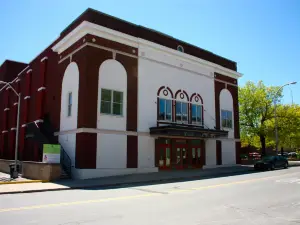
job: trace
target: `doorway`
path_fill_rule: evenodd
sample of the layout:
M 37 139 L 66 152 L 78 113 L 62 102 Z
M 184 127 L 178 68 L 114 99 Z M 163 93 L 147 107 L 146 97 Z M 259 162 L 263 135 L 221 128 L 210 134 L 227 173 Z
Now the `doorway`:
M 164 170 L 172 168 L 171 167 L 171 147 L 170 143 L 164 143 L 166 144 L 160 143 L 158 144 L 157 145 L 156 154 L 158 157 L 158 166 L 159 168 Z

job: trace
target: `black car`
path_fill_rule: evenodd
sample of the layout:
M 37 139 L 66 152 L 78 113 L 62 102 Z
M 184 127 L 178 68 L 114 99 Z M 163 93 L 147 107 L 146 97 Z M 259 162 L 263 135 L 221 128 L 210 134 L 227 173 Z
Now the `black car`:
M 282 156 L 266 156 L 261 159 L 261 160 L 256 162 L 254 166 L 255 169 L 257 170 L 261 169 L 262 170 L 266 169 L 269 170 L 273 170 L 276 168 L 288 168 L 288 162 L 287 158 L 286 158 Z

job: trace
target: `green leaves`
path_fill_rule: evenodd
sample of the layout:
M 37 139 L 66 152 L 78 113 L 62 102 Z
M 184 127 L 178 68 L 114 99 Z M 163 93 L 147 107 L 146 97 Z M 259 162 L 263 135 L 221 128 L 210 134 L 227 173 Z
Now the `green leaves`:
M 239 100 L 240 118 L 241 136 L 242 146 L 251 145 L 257 147 L 261 147 L 262 145 L 260 137 L 268 137 L 271 132 L 271 129 L 270 125 L 274 119 L 274 96 L 279 101 L 282 97 L 282 91 L 277 87 L 266 87 L 261 80 L 256 85 L 254 82 L 248 81 L 244 86 L 239 88 Z M 267 139 L 267 145 L 273 144 Z

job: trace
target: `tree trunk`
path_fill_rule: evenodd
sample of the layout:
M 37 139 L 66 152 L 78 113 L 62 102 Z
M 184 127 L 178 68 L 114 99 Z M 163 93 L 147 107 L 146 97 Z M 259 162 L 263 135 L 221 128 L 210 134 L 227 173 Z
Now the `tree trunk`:
M 264 156 L 266 155 L 266 143 L 265 136 L 261 135 L 260 135 L 261 149 L 261 155 Z

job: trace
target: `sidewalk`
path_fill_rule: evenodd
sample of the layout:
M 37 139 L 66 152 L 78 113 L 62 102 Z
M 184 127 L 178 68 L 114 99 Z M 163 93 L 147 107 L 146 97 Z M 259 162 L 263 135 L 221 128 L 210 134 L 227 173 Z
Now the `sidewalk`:
M 95 179 L 83 180 L 64 180 L 58 181 L 54 183 L 34 183 L 16 184 L 12 184 L 0 185 L 0 194 L 6 194 L 27 193 L 49 191 L 67 190 L 74 189 L 101 188 L 114 188 L 122 186 L 131 185 L 142 185 L 169 182 L 184 181 L 208 178 L 212 177 L 225 176 L 235 175 L 253 172 L 253 166 L 233 166 L 231 167 L 227 167 L 211 169 L 199 170 L 175 171 L 164 171 L 155 173 L 126 175 L 122 176 L 107 177 Z
M 219 177 L 224 176 L 228 176 L 251 173 L 254 173 L 253 165 L 237 165 L 237 166 L 217 168 L 212 169 L 196 170 L 174 171 L 163 171 L 155 173 L 126 175 L 122 176 L 106 177 L 94 179 L 82 180 L 62 180 L 55 182 L 41 183 L 43 182 L 37 183 L 11 184 L 0 185 L 0 195 L 3 194 L 29 193 L 36 192 L 65 190 L 78 189 L 109 188 L 113 188 L 138 185 L 146 185 L 162 183 L 167 183 L 184 181 L 195 180 Z M 300 161 L 295 162 L 289 162 L 291 167 L 296 166 L 300 166 Z

